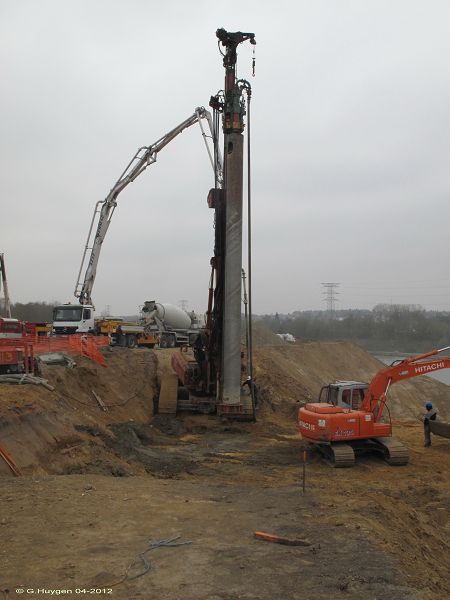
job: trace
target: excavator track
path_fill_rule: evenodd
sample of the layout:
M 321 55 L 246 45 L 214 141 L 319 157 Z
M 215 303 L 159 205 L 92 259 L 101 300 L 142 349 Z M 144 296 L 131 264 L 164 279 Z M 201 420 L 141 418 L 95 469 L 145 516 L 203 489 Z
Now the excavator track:
M 159 397 L 158 410 L 159 414 L 166 414 L 175 415 L 177 411 L 178 380 L 178 376 L 175 374 L 167 374 L 162 377 Z
M 399 466 L 406 465 L 409 461 L 409 454 L 408 450 L 404 444 L 395 438 L 391 437 L 379 437 L 374 440 L 382 447 L 385 459 L 388 464 L 394 466 Z
M 331 444 L 332 462 L 334 467 L 337 468 L 353 467 L 355 463 L 355 454 L 353 449 L 351 445 L 342 443 L 336 444 Z
M 316 447 L 330 464 L 335 468 L 340 468 L 353 467 L 355 464 L 355 454 L 351 445 L 343 443 L 333 443 L 331 444 L 317 444 Z

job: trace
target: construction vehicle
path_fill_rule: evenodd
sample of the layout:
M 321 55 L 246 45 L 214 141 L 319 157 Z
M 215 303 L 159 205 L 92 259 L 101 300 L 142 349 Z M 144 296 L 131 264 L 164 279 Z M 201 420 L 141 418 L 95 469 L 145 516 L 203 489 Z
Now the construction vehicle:
M 394 362 L 391 366 L 381 369 L 368 384 L 356 381 L 339 381 L 322 387 L 317 403 L 308 403 L 299 409 L 298 416 L 299 431 L 303 439 L 312 444 L 336 467 L 352 467 L 355 463 L 355 455 L 373 451 L 381 453 L 389 465 L 404 465 L 408 463 L 409 457 L 407 448 L 399 441 L 392 437 L 392 424 L 389 419 L 383 419 L 389 388 L 393 383 L 419 376 L 429 374 L 441 369 L 450 368 L 450 357 L 430 358 L 450 348 L 446 347 L 413 357 Z
M 20 338 L 16 339 L 0 339 L 0 375 L 26 373 L 34 374 L 35 368 L 35 363 L 32 342 Z
M 11 318 L 11 303 L 9 295 L 6 273 L 4 255 L 3 253 L 0 253 L 0 272 L 1 276 L 0 283 L 3 287 L 4 303 L 3 301 L 4 306 L 3 307 L 5 314 L 7 318 Z
M 79 300 L 79 304 L 66 304 L 56 307 L 54 313 L 53 334 L 87 333 L 94 331 L 94 305 L 92 301 L 92 291 L 95 281 L 98 263 L 102 246 L 117 204 L 117 198 L 121 192 L 152 164 L 156 162 L 159 152 L 170 142 L 186 129 L 194 124 L 199 123 L 210 160 L 215 169 L 216 177 L 222 180 L 221 156 L 212 155 L 207 141 L 210 136 L 206 134 L 201 121 L 206 118 L 212 135 L 213 125 L 210 112 L 203 107 L 198 107 L 191 116 L 151 145 L 139 148 L 118 179 L 105 199 L 96 203 L 87 238 L 75 287 L 74 294 Z
M 195 342 L 193 352 L 182 350 L 172 356 L 171 362 L 174 373 L 162 378 L 159 399 L 159 412 L 173 414 L 181 409 L 214 412 L 221 416 L 239 419 L 255 419 L 255 400 L 253 390 L 250 398 L 242 393 L 242 360 L 241 337 L 242 282 L 243 174 L 244 146 L 244 116 L 248 114 L 248 149 L 250 148 L 249 135 L 251 86 L 249 82 L 236 76 L 237 46 L 246 41 L 256 45 L 254 33 L 232 32 L 219 28 L 216 32 L 225 70 L 225 88 L 210 99 L 210 105 L 213 109 L 215 156 L 217 155 L 218 131 L 221 115 L 223 134 L 224 176 L 223 183 L 215 176 L 215 186 L 208 194 L 208 206 L 215 210 L 215 226 L 214 255 L 210 261 L 211 269 L 206 326 Z M 253 381 L 251 342 L 251 291 L 250 154 L 248 150 L 248 235 L 248 276 L 249 294 L 245 304 L 249 345 L 247 367 L 247 376 Z M 252 384 L 248 389 L 255 390 Z
M 149 328 L 149 331 L 159 339 L 159 346 L 162 348 L 171 348 L 184 345 L 193 346 L 199 334 L 203 330 L 205 325 L 204 318 L 193 311 L 189 313 L 181 308 L 171 304 L 161 303 L 154 301 L 146 301 L 141 310 L 142 318 Z
M 121 191 L 155 161 L 158 152 L 187 127 L 206 118 L 210 127 L 214 153 L 208 151 L 214 170 L 214 188 L 208 193 L 208 206 L 215 211 L 214 255 L 212 259 L 206 325 L 197 337 L 193 354 L 185 352 L 176 353 L 172 358 L 173 374 L 162 381 L 159 402 L 160 412 L 175 412 L 179 408 L 177 397 L 193 393 L 188 405 L 194 407 L 208 403 L 218 414 L 234 418 L 255 418 L 255 404 L 253 393 L 250 405 L 241 399 L 242 383 L 241 317 L 242 291 L 241 279 L 242 263 L 244 116 L 248 115 L 247 127 L 250 132 L 250 109 L 251 87 L 249 82 L 236 76 L 237 46 L 246 41 L 256 45 L 254 33 L 232 32 L 219 28 L 216 32 L 225 70 L 225 84 L 223 89 L 210 99 L 213 117 L 203 108 L 197 109 L 192 116 L 151 146 L 139 149 L 104 201 L 97 203 L 88 234 L 74 294 L 79 300 L 79 305 L 64 305 L 56 308 L 54 326 L 55 333 L 74 331 L 90 331 L 94 308 L 91 297 L 101 248 Z M 251 341 L 252 314 L 251 307 L 251 294 L 250 153 L 248 149 L 248 232 L 248 301 L 246 308 L 249 346 L 247 369 L 248 378 L 253 379 Z M 223 168 L 218 139 L 220 117 L 222 118 L 224 158 Z M 88 261 L 83 279 L 80 277 Z M 96 222 L 96 232 L 91 241 Z
M 72 304 L 68 303 L 61 305 L 55 306 L 53 310 L 53 316 L 52 333 L 56 335 L 69 335 L 77 333 L 94 333 L 95 328 L 94 309 L 93 305 L 84 306 L 77 304 Z
M 34 373 L 35 365 L 32 342 L 27 339 L 26 323 L 15 318 L 11 318 L 11 313 L 3 254 L 0 254 L 0 269 L 1 269 L 5 301 L 5 308 L 9 317 L 0 317 L 0 375 L 26 373 Z
M 52 330 L 52 326 L 50 323 L 42 322 L 35 322 L 25 321 L 25 327 L 27 335 L 34 337 L 34 336 L 43 337 L 50 335 Z
M 151 347 L 155 346 L 158 340 L 145 324 L 141 323 L 125 321 L 119 317 L 110 317 L 94 318 L 92 306 L 86 307 L 78 305 L 67 304 L 65 305 L 56 306 L 53 311 L 53 325 L 52 330 L 55 335 L 70 335 L 74 334 L 87 333 L 98 336 L 108 336 L 112 345 L 133 348 L 139 345 Z
M 32 323 L 23 322 L 15 318 L 0 318 L 0 375 L 25 373 L 28 374 L 34 374 L 36 367 L 34 348 L 34 342 L 36 334 L 32 327 Z
M 39 322 L 21 321 L 15 318 L 0 318 L 0 339 L 8 338 L 13 339 L 21 338 L 26 336 L 31 337 L 47 336 L 51 330 L 51 326 L 46 323 Z
M 95 319 L 94 324 L 94 334 L 98 336 L 105 335 L 110 337 L 111 345 L 117 345 L 123 347 L 133 348 L 138 347 L 146 347 L 153 348 L 159 342 L 159 338 L 151 331 L 149 325 L 126 321 L 120 318 L 108 317 Z
M 42 354 L 57 352 L 66 352 L 70 354 L 78 354 L 86 356 L 106 367 L 105 359 L 99 351 L 99 348 L 105 345 L 105 340 L 101 337 L 79 335 L 48 337 L 49 325 L 44 323 L 23 322 L 13 318 L 0 318 L 0 374 L 25 373 L 33 373 L 37 371 L 35 357 Z
M 13 339 L 22 338 L 25 334 L 25 327 L 24 323 L 14 318 L 0 318 L 0 339 Z

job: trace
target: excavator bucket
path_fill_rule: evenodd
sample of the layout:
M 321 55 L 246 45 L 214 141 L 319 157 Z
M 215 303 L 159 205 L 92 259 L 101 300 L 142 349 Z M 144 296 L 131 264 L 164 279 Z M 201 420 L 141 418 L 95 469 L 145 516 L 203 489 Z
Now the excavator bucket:
M 450 423 L 438 421 L 430 421 L 430 429 L 433 434 L 442 437 L 446 437 L 444 438 L 450 439 Z

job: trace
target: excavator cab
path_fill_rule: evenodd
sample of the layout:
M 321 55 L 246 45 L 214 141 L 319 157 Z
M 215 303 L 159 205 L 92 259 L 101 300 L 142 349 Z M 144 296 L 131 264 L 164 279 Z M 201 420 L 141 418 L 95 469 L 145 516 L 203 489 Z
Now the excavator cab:
M 368 387 L 367 383 L 352 381 L 339 381 L 322 387 L 319 396 L 318 403 L 329 403 L 335 406 L 356 410 L 360 409 L 366 391 Z

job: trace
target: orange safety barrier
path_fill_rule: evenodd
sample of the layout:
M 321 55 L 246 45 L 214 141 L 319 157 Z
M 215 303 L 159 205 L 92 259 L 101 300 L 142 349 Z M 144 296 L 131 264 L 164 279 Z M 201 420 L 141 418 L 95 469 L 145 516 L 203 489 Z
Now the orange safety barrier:
M 34 355 L 37 355 L 52 352 L 63 352 L 69 354 L 82 355 L 96 362 L 105 368 L 107 365 L 104 356 L 100 353 L 99 348 L 110 345 L 108 336 L 97 336 L 78 334 L 65 336 L 26 336 L 21 338 L 11 339 L 0 339 L 0 349 L 6 350 L 23 350 L 26 365 L 32 364 Z
M 105 368 L 107 365 L 104 356 L 100 353 L 99 348 L 104 347 L 109 345 L 109 338 L 106 336 L 97 336 L 78 334 L 64 336 L 51 336 L 49 337 L 37 336 L 33 338 L 34 351 L 36 355 L 51 352 L 64 352 L 70 354 L 76 354 L 84 356 L 96 362 Z

